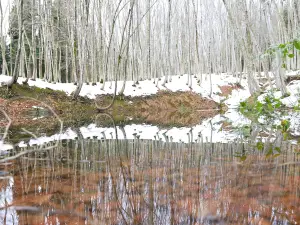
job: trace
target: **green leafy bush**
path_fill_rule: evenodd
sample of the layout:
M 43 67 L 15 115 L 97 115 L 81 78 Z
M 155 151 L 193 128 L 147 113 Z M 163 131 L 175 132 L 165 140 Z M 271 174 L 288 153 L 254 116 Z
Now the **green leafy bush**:
M 258 117 L 262 116 L 266 115 L 265 116 L 271 117 L 273 116 L 275 111 L 283 107 L 283 106 L 280 100 L 274 97 L 274 95 L 268 94 L 265 98 L 263 103 L 259 101 L 255 101 L 255 103 L 253 104 L 251 104 L 245 101 L 240 103 L 240 107 L 239 108 L 242 113 L 247 114 L 251 114 L 258 118 Z
M 282 120 L 281 123 L 280 127 L 282 131 L 283 132 L 287 132 L 290 127 L 290 121 L 288 120 Z
M 259 151 L 263 151 L 264 149 L 264 143 L 260 142 L 257 142 L 256 147 Z
M 283 120 L 282 120 L 280 125 L 277 126 L 277 128 L 279 131 L 280 129 L 283 135 L 284 140 L 287 140 L 289 136 L 288 129 L 289 131 L 290 125 L 290 121 L 285 119 Z

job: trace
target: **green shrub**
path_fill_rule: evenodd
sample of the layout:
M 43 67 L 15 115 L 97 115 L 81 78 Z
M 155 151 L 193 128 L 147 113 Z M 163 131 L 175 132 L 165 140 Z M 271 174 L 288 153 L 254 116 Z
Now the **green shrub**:
M 261 116 L 273 117 L 275 111 L 283 107 L 283 105 L 280 100 L 274 97 L 274 95 L 268 94 L 265 98 L 263 103 L 259 101 L 255 101 L 254 104 L 244 101 L 245 102 L 241 102 L 239 107 L 240 111 L 244 114 L 251 114 L 255 117 L 257 118 Z

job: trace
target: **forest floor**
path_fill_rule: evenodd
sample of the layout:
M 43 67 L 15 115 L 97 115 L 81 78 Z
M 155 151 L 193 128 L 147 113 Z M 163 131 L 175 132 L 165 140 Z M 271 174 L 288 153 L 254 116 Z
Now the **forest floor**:
M 77 127 L 94 122 L 97 118 L 97 125 L 106 126 L 110 123 L 105 117 L 99 117 L 95 101 L 102 106 L 108 105 L 112 97 L 111 95 L 102 95 L 93 100 L 83 97 L 79 97 L 76 101 L 62 91 L 57 91 L 25 85 L 16 84 L 10 90 L 5 87 L 0 87 L 0 110 L 2 111 L 0 121 L 0 126 L 3 130 L 9 123 L 8 117 L 6 119 L 5 112 L 11 121 L 10 136 L 17 137 L 16 132 L 25 129 L 30 131 L 33 129 L 45 133 L 52 132 L 60 128 L 60 121 L 63 121 L 64 127 Z M 116 125 L 137 123 L 154 124 L 162 127 L 181 126 L 192 126 L 200 123 L 205 119 L 212 117 L 227 110 L 226 106 L 215 102 L 207 98 L 203 98 L 198 94 L 191 92 L 179 92 L 161 91 L 154 95 L 139 97 L 118 96 L 113 107 L 107 111 L 114 118 Z M 231 86 L 220 87 L 223 96 L 227 96 L 238 87 Z

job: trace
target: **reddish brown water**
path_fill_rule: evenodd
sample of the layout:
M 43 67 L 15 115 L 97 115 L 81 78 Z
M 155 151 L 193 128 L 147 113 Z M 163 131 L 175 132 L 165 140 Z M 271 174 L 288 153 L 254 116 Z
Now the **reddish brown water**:
M 40 153 L 33 153 L 27 154 L 5 165 L 0 165 L 0 170 L 8 172 L 7 174 L 2 173 L 0 181 L 0 224 L 26 224 L 30 225 L 45 224 L 202 224 L 300 224 L 300 158 L 296 153 L 299 147 L 284 144 L 280 156 L 266 158 L 264 154 L 253 150 L 244 162 L 234 156 L 239 150 L 252 149 L 248 145 L 226 144 L 169 144 L 153 141 L 107 141 L 79 140 L 64 142 L 51 150 Z

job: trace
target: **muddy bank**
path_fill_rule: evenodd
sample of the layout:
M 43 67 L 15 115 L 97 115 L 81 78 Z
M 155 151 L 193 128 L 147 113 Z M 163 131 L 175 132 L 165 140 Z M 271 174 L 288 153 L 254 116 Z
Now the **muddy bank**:
M 141 121 L 145 123 L 154 124 L 164 126 L 192 126 L 198 124 L 203 120 L 215 116 L 222 110 L 226 110 L 226 109 L 210 99 L 203 98 L 199 95 L 192 92 L 171 92 L 163 91 L 165 92 L 160 92 L 156 95 L 143 97 L 118 97 L 113 108 L 108 111 L 115 117 L 113 118 L 124 117 L 124 120 L 128 119 Z M 113 96 L 109 96 L 99 96 L 96 100 L 99 105 L 108 105 Z
M 94 101 L 83 97 L 77 99 L 76 101 L 62 92 L 15 84 L 11 90 L 4 87 L 0 87 L 0 103 L 1 111 L 0 122 L 2 131 L 9 122 L 5 115 L 5 112 L 11 121 L 10 133 L 13 134 L 22 128 L 46 133 L 59 129 L 60 125 L 59 120 L 63 121 L 64 127 L 75 127 L 91 123 L 96 123 L 100 126 L 110 126 L 111 122 L 106 116 L 102 116 L 97 113 L 97 108 Z M 113 107 L 106 112 L 114 118 L 116 125 L 122 125 L 134 123 L 143 123 L 152 124 L 165 127 L 178 126 L 192 126 L 198 124 L 203 120 L 214 116 L 222 111 L 227 109 L 211 100 L 203 98 L 199 95 L 192 92 L 168 92 L 164 91 L 152 96 L 142 97 L 126 97 L 118 96 Z M 113 97 L 110 95 L 101 95 L 95 100 L 100 105 L 107 106 Z
M 9 129 L 8 138 L 17 139 L 21 137 L 33 137 L 27 134 L 24 134 L 24 129 L 36 134 L 44 133 L 48 135 L 52 134 L 60 129 L 61 125 L 60 120 L 63 121 L 63 126 L 66 127 L 79 126 L 84 124 L 93 122 L 93 115 L 95 115 L 95 109 L 93 105 L 93 102 L 87 99 L 80 98 L 76 101 L 72 101 L 72 99 L 64 93 L 59 91 L 55 91 L 48 89 L 44 89 L 15 84 L 10 90 L 5 87 L 0 87 L 0 128 L 2 132 L 9 123 L 9 119 L 12 121 Z

